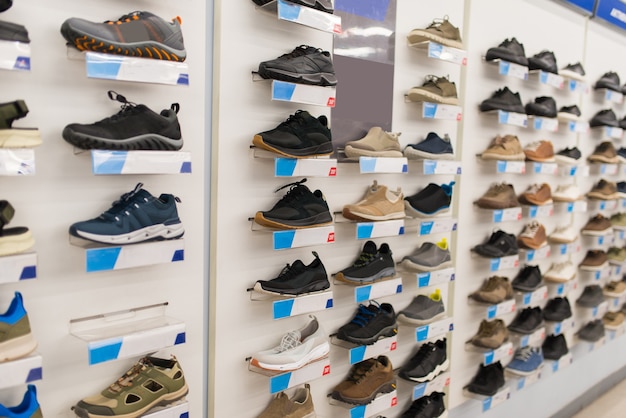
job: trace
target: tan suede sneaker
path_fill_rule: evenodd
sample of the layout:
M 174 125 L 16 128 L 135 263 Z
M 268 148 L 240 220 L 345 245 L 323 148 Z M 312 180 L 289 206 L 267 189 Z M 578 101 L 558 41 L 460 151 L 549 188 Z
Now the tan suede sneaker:
M 600 214 L 597 214 L 589 220 L 582 230 L 582 233 L 586 235 L 599 236 L 608 234 L 612 232 L 612 225 L 609 219 Z
M 492 184 L 485 194 L 476 201 L 477 206 L 484 209 L 502 209 L 520 206 L 519 205 L 516 194 L 512 184 L 500 183 L 496 184 Z
M 415 102 L 432 102 L 453 105 L 458 105 L 458 97 L 455 83 L 449 81 L 448 77 L 440 77 L 433 75 L 428 75 L 425 80 L 424 84 L 421 86 L 411 88 L 408 93 L 408 100 Z
M 401 157 L 403 156 L 399 142 L 399 137 L 401 133 L 384 132 L 381 127 L 371 127 L 366 136 L 358 140 L 347 142 L 344 151 L 348 158 L 357 159 L 362 156 L 377 157 Z
M 368 368 L 360 369 L 360 373 L 355 376 L 349 376 L 350 383 L 344 384 L 340 383 L 333 391 L 331 396 L 335 399 L 348 403 L 362 405 L 369 403 L 379 394 L 391 392 L 396 389 L 396 381 L 391 362 L 387 356 L 380 356 L 373 362 L 367 362 Z
M 370 189 L 370 193 L 367 194 L 365 198 L 355 204 L 351 204 L 344 206 L 342 213 L 345 218 L 358 221 L 376 221 L 396 219 L 402 219 L 406 217 L 405 210 L 404 197 L 399 187 L 397 191 L 390 191 L 385 185 L 377 185 L 376 190 Z
M 608 141 L 604 141 L 596 147 L 594 151 L 587 159 L 591 162 L 617 164 L 619 161 L 616 150 L 612 142 Z
M 305 384 L 303 388 L 298 388 L 291 398 L 283 392 L 278 393 L 268 406 L 257 418 L 311 418 L 315 417 L 314 408 L 310 392 L 310 384 Z
M 489 147 L 481 154 L 481 158 L 487 160 L 521 161 L 524 161 L 526 157 L 517 136 L 509 135 L 502 137 L 498 135 L 492 141 Z
M 436 19 L 425 29 L 414 29 L 408 34 L 407 39 L 410 45 L 413 45 L 422 42 L 429 41 L 433 41 L 450 47 L 462 49 L 463 45 L 461 38 L 459 29 L 451 24 L 448 19 L 447 15 L 442 19 Z
M 620 311 L 616 312 L 606 312 L 602 319 L 605 328 L 612 330 L 616 330 L 623 325 L 625 317 L 624 314 Z
M 592 271 L 596 271 L 601 270 L 608 265 L 608 259 L 605 252 L 601 250 L 588 250 L 585 257 L 579 265 L 580 270 Z
M 524 148 L 524 152 L 527 160 L 531 161 L 540 162 L 554 162 L 554 149 L 552 144 L 550 141 L 542 140 L 540 141 L 531 143 Z
M 520 203 L 530 205 L 539 205 L 539 206 L 553 203 L 551 189 L 547 182 L 540 185 L 536 184 L 531 185 L 519 198 Z
M 469 340 L 473 345 L 484 348 L 496 349 L 501 346 L 504 342 L 508 340 L 509 335 L 508 330 L 504 322 L 500 319 L 496 319 L 492 321 L 482 320 L 480 324 L 479 329 L 476 335 Z
M 533 249 L 538 249 L 546 245 L 547 245 L 547 238 L 545 228 L 544 226 L 536 221 L 534 221 L 526 225 L 524 229 L 520 234 L 518 238 L 518 243 L 521 247 Z
M 507 277 L 499 276 L 492 276 L 483 282 L 483 285 L 476 291 L 469 295 L 470 298 L 478 302 L 493 304 L 497 304 L 509 299 L 512 299 L 514 295 L 511 283 Z
M 605 200 L 614 200 L 619 198 L 619 194 L 617 189 L 617 185 L 613 182 L 610 182 L 604 179 L 602 179 L 587 193 L 587 197 L 594 199 Z

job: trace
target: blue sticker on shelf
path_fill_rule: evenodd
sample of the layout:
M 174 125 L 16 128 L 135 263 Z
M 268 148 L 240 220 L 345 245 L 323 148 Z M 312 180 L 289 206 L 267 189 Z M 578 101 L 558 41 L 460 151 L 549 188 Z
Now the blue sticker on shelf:
M 184 261 L 184 249 L 180 249 L 175 251 L 173 256 L 172 258 L 172 262 Z
M 185 412 L 181 413 L 181 414 L 179 418 L 189 418 L 189 412 Z
M 179 77 L 177 80 L 177 84 L 180 85 L 184 85 L 188 86 L 189 84 L 189 75 L 184 73 L 180 74 L 179 73 Z
M 494 351 L 490 351 L 485 353 L 484 354 L 484 365 L 489 365 L 493 363 L 495 355 Z
M 429 45 L 428 56 L 432 58 L 440 58 L 442 54 L 443 50 L 443 45 L 434 42 L 430 42 Z
M 587 12 L 591 13 L 594 11 L 595 3 L 596 5 L 596 0 L 561 0 L 567 3 L 571 4 Z
M 418 276 L 418 287 L 426 287 L 429 285 L 430 281 L 430 277 L 431 277 L 430 273 L 419 273 Z
M 377 158 L 373 157 L 364 157 L 359 159 L 361 173 L 375 173 L 376 168 Z
M 104 161 L 100 162 L 96 165 L 94 160 L 93 169 L 94 174 L 122 174 L 123 169 L 128 155 L 128 151 L 111 151 L 108 158 Z
M 95 345 L 95 344 L 89 347 L 89 364 L 91 365 L 117 359 L 122 345 L 122 338 L 115 340 L 109 340 L 104 344 L 100 346 Z
M 273 82 L 272 98 L 276 100 L 281 100 L 290 101 L 297 86 L 293 83 L 289 83 L 275 80 Z
M 14 69 L 19 70 L 30 70 L 31 66 L 30 57 L 19 56 L 16 60 L 14 65 Z
M 497 305 L 492 305 L 487 308 L 487 319 L 491 319 L 495 318 L 497 310 Z
M 42 367 L 37 367 L 30 370 L 27 376 L 25 384 L 26 383 L 32 382 L 34 381 L 41 380 L 42 378 Z
M 192 166 L 190 161 L 186 161 L 182 163 L 180 173 L 191 173 L 192 171 Z
M 19 280 L 23 280 L 32 279 L 36 278 L 37 275 L 36 266 L 27 266 L 25 267 L 24 267 L 20 276 Z
M 425 221 L 427 222 L 422 222 L 420 226 L 420 235 L 426 235 L 430 234 L 431 231 L 434 224 L 434 222 L 432 221 Z
M 350 411 L 350 418 L 365 418 L 366 416 L 366 409 L 367 405 L 358 405 L 360 406 L 353 407 Z
M 296 231 L 294 230 L 289 230 L 285 231 L 275 231 L 273 234 L 273 244 L 274 250 L 287 249 L 291 248 L 295 237 Z
M 289 387 L 289 383 L 291 378 L 291 372 L 290 372 L 279 375 L 270 378 L 270 393 L 272 394 L 280 392 L 285 390 Z
M 492 399 L 492 397 L 487 397 L 489 398 L 484 399 L 482 404 L 483 412 L 484 412 L 488 411 L 491 407 Z
M 490 259 L 490 270 L 493 272 L 498 270 L 500 265 L 500 258 Z
M 354 348 L 350 349 L 349 354 L 350 360 L 350 364 L 354 364 L 364 360 L 366 350 L 367 346 L 359 346 Z
M 502 222 L 503 214 L 503 210 L 499 209 L 493 211 L 493 221 L 494 223 L 498 223 Z
M 294 303 L 294 299 L 289 299 L 283 300 L 273 302 L 273 318 L 278 319 L 285 318 L 290 316 L 293 308 Z
M 180 332 L 182 333 L 178 333 L 175 339 L 174 345 L 177 345 L 182 344 L 186 342 L 186 332 Z
M 297 164 L 298 160 L 289 158 L 275 158 L 275 176 L 280 177 L 290 177 L 294 174 Z
M 506 173 L 507 163 L 506 161 L 499 161 L 501 160 L 497 161 L 497 172 L 500 173 Z
M 423 325 L 425 326 L 421 326 L 416 329 L 416 337 L 417 341 L 422 341 L 426 340 L 428 335 L 429 327 L 428 325 Z
M 86 63 L 88 76 L 92 77 L 108 79 L 116 79 L 122 64 L 122 60 L 117 60 L 101 61 L 99 60 L 93 61 L 88 58 Z
M 424 161 L 424 174 L 427 175 L 431 175 L 435 174 L 435 170 L 437 166 L 437 162 L 432 160 L 428 160 Z
M 355 294 L 356 302 L 358 303 L 370 300 L 371 288 L 371 286 L 365 286 L 355 289 Z
M 413 387 L 413 399 L 418 399 L 424 396 L 427 384 L 428 383 L 421 383 Z
M 372 223 L 361 223 L 357 224 L 357 239 L 367 239 L 371 237 L 374 228 L 374 224 Z
M 435 118 L 436 113 L 437 109 L 437 105 L 435 104 L 427 102 L 423 104 L 423 117 L 428 119 L 432 119 Z
M 328 299 L 326 303 L 326 307 L 324 308 L 328 309 L 333 307 L 333 299 L 331 298 L 329 299 Z
M 283 20 L 296 21 L 300 15 L 300 11 L 302 6 L 291 3 L 287 3 L 282 0 L 278 0 L 278 18 Z
M 114 269 L 118 258 L 122 248 L 120 247 L 114 247 L 110 248 L 86 249 L 86 271 L 89 272 L 106 271 Z
M 502 75 L 508 75 L 510 70 L 510 66 L 511 64 L 510 62 L 501 60 L 499 64 L 499 74 Z

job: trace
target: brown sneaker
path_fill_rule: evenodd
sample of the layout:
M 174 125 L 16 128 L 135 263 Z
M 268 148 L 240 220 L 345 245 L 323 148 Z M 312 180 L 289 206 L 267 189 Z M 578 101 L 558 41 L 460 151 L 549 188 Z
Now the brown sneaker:
M 588 250 L 587 254 L 583 260 L 579 265 L 580 270 L 593 271 L 597 271 L 602 269 L 608 265 L 608 260 L 606 254 L 601 250 Z
M 588 158 L 589 162 L 612 163 L 618 163 L 619 161 L 616 150 L 613 144 L 609 141 L 605 141 L 600 144 L 596 147 L 594 151 Z
M 478 207 L 485 209 L 502 209 L 514 207 L 518 207 L 519 205 L 515 191 L 512 184 L 501 183 L 497 184 L 493 184 L 484 195 L 475 202 Z
M 540 141 L 531 143 L 524 148 L 524 152 L 527 160 L 531 161 L 540 162 L 554 162 L 554 151 L 552 143 L 550 141 L 542 140 Z
M 478 302 L 494 304 L 497 304 L 514 297 L 512 286 L 507 277 L 499 276 L 492 276 L 483 282 L 483 284 L 480 289 L 469 295 L 470 298 Z
M 603 295 L 610 297 L 621 297 L 626 291 L 626 283 L 620 280 L 616 281 L 612 281 L 606 284 L 603 290 Z
M 334 399 L 352 404 L 364 405 L 370 403 L 378 394 L 391 392 L 396 389 L 396 383 L 391 362 L 387 356 L 380 356 L 373 362 L 367 362 L 368 368 L 359 369 L 360 373 L 349 376 L 347 383 L 342 382 L 335 387 L 331 395 Z
M 617 264 L 621 264 L 625 262 L 626 262 L 626 248 L 622 247 L 611 247 L 607 252 L 607 256 L 609 260 Z
M 487 160 L 521 161 L 524 161 L 526 157 L 517 136 L 509 135 L 502 137 L 498 135 L 492 141 L 488 148 L 481 154 L 481 158 Z
M 421 42 L 432 41 L 455 48 L 463 49 L 463 46 L 459 29 L 450 23 L 447 16 L 442 19 L 436 19 L 425 29 L 414 29 L 408 34 L 407 38 L 410 45 L 416 44 Z
M 589 220 L 582 230 L 582 234 L 587 235 L 596 236 L 600 236 L 608 234 L 612 232 L 612 225 L 609 219 L 600 214 L 598 214 Z
M 395 157 L 399 158 L 403 156 L 399 142 L 399 137 L 402 133 L 397 133 L 385 132 L 381 127 L 371 127 L 366 136 L 358 140 L 346 142 L 344 152 L 348 158 L 357 159 L 362 156 L 379 157 Z
M 291 399 L 285 392 L 281 392 L 275 396 L 268 406 L 257 418 L 307 418 L 315 416 L 313 403 L 310 392 L 310 384 L 305 384 L 303 388 L 298 388 Z
M 406 218 L 404 201 L 404 197 L 400 189 L 396 191 L 390 191 L 385 185 L 377 185 L 375 192 L 371 187 L 365 198 L 355 204 L 350 204 L 343 207 L 343 216 L 348 219 L 359 221 L 375 221 L 395 219 L 401 219 Z
M 455 82 L 450 82 L 447 77 L 439 77 L 432 75 L 428 75 L 423 85 L 419 87 L 414 87 L 409 90 L 408 95 L 408 100 L 415 102 L 422 102 L 422 101 L 439 103 L 453 105 L 458 105 L 458 99 Z
M 484 348 L 495 349 L 501 346 L 504 342 L 508 340 L 509 335 L 508 330 L 504 322 L 500 319 L 496 319 L 492 321 L 482 320 L 480 324 L 479 329 L 476 335 L 472 337 L 470 341 L 473 345 Z
M 546 245 L 547 245 L 547 239 L 546 232 L 544 226 L 536 221 L 532 221 L 532 222 L 526 225 L 524 229 L 520 234 L 518 238 L 518 243 L 520 247 L 534 249 L 538 249 Z
M 519 198 L 519 202 L 523 204 L 532 205 L 544 205 L 553 203 L 551 189 L 547 183 L 544 183 L 540 185 L 535 184 L 531 185 Z
M 602 319 L 605 328 L 613 330 L 617 329 L 623 325 L 625 317 L 621 310 L 616 312 L 606 312 Z
M 616 183 L 608 181 L 604 179 L 602 179 L 587 193 L 587 197 L 595 199 L 604 200 L 614 200 L 619 198 L 619 192 L 618 194 Z

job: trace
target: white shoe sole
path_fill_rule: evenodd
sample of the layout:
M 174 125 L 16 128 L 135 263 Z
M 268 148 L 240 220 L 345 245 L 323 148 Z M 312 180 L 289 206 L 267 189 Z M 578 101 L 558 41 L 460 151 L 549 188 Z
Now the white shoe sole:
M 580 232 L 584 235 L 593 236 L 604 236 L 610 234 L 612 231 L 612 227 L 610 227 L 606 229 L 601 231 L 598 231 L 584 230 Z
M 575 121 L 573 122 L 581 121 L 581 118 L 573 114 L 565 112 L 561 112 L 557 113 L 557 119 L 561 121 Z
M 489 160 L 512 161 L 525 161 L 525 157 L 526 158 L 524 153 L 516 154 L 505 155 L 497 154 L 482 153 L 480 157 L 484 160 Z
M 572 79 L 578 81 L 584 82 L 585 80 L 584 76 L 580 74 L 573 71 L 567 70 L 559 70 L 558 74 L 566 78 Z
M 407 38 L 409 45 L 414 45 L 422 42 L 431 41 L 439 43 L 443 45 L 459 49 L 463 49 L 463 44 L 457 41 L 444 38 L 425 31 L 421 29 L 414 29 L 408 34 Z
M 417 378 L 408 378 L 412 381 L 420 383 L 433 380 L 436 376 L 443 372 L 447 370 L 449 366 L 449 360 L 447 359 L 441 364 L 436 366 L 436 367 L 432 372 L 427 375 L 423 377 Z
M 412 318 L 406 316 L 402 313 L 398 314 L 398 320 L 403 322 L 406 323 L 416 325 L 424 325 L 432 323 L 432 322 L 445 316 L 446 312 L 445 311 L 439 314 L 438 314 L 431 318 L 425 320 L 421 320 Z
M 21 253 L 33 247 L 35 243 L 34 239 L 31 232 L 27 231 L 26 233 L 14 236 L 9 235 L 0 237 L 0 256 L 4 256 Z
M 42 141 L 40 133 L 38 129 L 14 129 L 4 129 L 0 130 L 0 148 L 31 148 L 36 147 L 42 144 Z
M 113 235 L 113 236 L 93 234 L 78 230 L 75 232 L 81 237 L 93 241 L 108 244 L 132 244 L 151 240 L 159 238 L 168 239 L 176 239 L 182 237 L 184 230 L 182 223 L 167 225 L 162 224 L 154 225 L 137 230 L 127 234 Z
M 434 218 L 446 215 L 450 212 L 450 207 L 445 207 L 433 213 L 424 213 L 419 211 L 412 207 L 408 201 L 405 201 L 405 210 L 406 216 L 413 218 Z
M 458 97 L 443 97 L 425 90 L 416 87 L 409 90 L 407 96 L 410 101 L 415 102 L 433 102 L 441 104 L 454 105 L 458 105 Z
M 598 266 L 579 266 L 579 269 L 584 271 L 588 271 L 592 272 L 604 270 L 603 269 L 608 266 L 608 262 L 606 262 Z
M 24 357 L 34 351 L 37 346 L 37 341 L 32 333 L 0 343 L 0 362 L 8 361 Z
M 404 156 L 401 151 L 394 150 L 380 151 L 373 151 L 365 150 L 357 148 L 350 146 L 345 146 L 344 152 L 348 158 L 369 157 L 379 157 L 400 158 Z
M 578 160 L 571 158 L 559 155 L 555 155 L 554 160 L 555 158 L 555 162 L 562 164 L 572 165 L 576 166 L 576 165 L 580 164 L 580 160 Z
M 276 364 L 271 364 L 262 362 L 255 359 L 252 360 L 253 364 L 263 369 L 278 371 L 290 371 L 299 369 L 312 362 L 328 355 L 330 348 L 328 341 L 316 347 L 310 352 L 297 361 L 292 363 Z
M 368 214 L 361 213 L 355 210 L 351 210 L 347 212 L 349 213 L 344 212 L 344 217 L 348 219 L 367 222 L 370 221 L 379 221 L 390 220 L 405 219 L 407 215 L 403 212 L 395 212 L 385 215 L 380 216 L 376 216 Z
M 420 271 L 425 272 L 430 272 L 446 268 L 452 266 L 452 261 L 448 261 L 436 266 L 427 266 L 418 264 L 407 259 L 402 261 L 401 261 L 400 265 L 407 269 Z
M 454 155 L 449 153 L 435 154 L 422 151 L 416 149 L 411 147 L 407 147 L 404 151 L 404 156 L 411 160 L 421 160 L 425 159 L 440 160 L 454 160 Z

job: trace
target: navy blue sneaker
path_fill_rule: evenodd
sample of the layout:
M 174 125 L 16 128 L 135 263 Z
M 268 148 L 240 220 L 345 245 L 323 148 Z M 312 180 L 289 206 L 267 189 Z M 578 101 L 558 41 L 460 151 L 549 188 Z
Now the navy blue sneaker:
M 450 160 L 454 158 L 453 152 L 453 148 L 450 141 L 450 137 L 445 133 L 444 138 L 439 137 L 436 133 L 430 132 L 425 139 L 417 144 L 409 144 L 404 150 L 404 156 L 410 159 L 443 159 Z
M 622 163 L 626 163 L 626 148 L 622 147 L 617 151 L 617 156 L 620 162 Z
M 526 347 L 517 349 L 513 360 L 506 366 L 506 370 L 511 373 L 518 375 L 529 375 L 535 372 L 542 366 L 544 359 L 541 347 L 534 347 L 526 346 Z
M 43 416 L 41 409 L 36 397 L 36 387 L 33 385 L 28 385 L 27 390 L 20 404 L 12 407 L 6 407 L 0 403 L 0 416 L 10 418 L 42 418 Z
M 626 181 L 621 181 L 617 183 L 616 184 L 618 193 L 620 198 L 626 198 Z
M 75 223 L 69 228 L 69 233 L 74 236 L 96 242 L 108 244 L 130 244 L 154 240 L 175 239 L 182 237 L 184 233 L 184 229 L 177 212 L 176 204 L 180 199 L 170 194 L 163 194 L 156 198 L 142 188 L 143 184 L 139 182 L 134 190 L 121 196 L 119 200 L 115 201 L 112 207 L 96 218 L 89 220 Z

